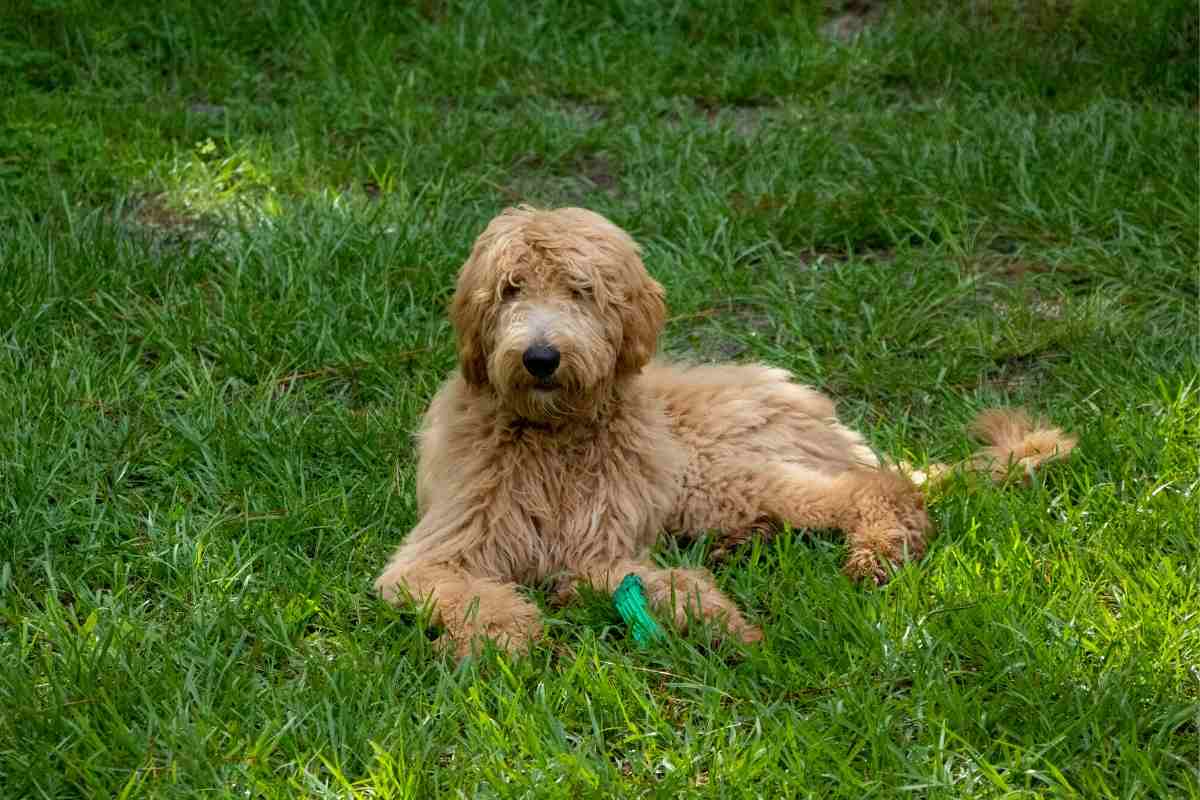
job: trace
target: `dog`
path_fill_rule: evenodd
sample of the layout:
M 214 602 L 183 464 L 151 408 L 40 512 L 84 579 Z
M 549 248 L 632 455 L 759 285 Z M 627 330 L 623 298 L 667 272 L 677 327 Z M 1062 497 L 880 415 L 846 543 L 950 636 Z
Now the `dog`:
M 518 586 L 553 581 L 557 598 L 567 600 L 581 583 L 609 593 L 631 572 L 641 577 L 650 603 L 684 629 L 690 620 L 705 620 L 744 643 L 763 637 L 704 569 L 663 569 L 648 556 L 661 535 L 715 532 L 718 550 L 779 528 L 842 530 L 850 548 L 844 571 L 852 578 L 884 582 L 895 567 L 924 553 L 932 530 L 923 494 L 908 469 L 882 463 L 860 434 L 839 421 L 833 401 L 779 369 L 760 364 L 682 365 L 654 359 L 666 315 L 663 287 L 648 274 L 633 238 L 607 219 L 580 207 L 542 210 L 524 206 L 505 210 L 480 234 L 459 274 L 450 312 L 457 342 L 458 369 L 441 387 L 425 415 L 419 437 L 417 495 L 420 518 L 374 583 L 378 594 L 392 603 L 429 603 L 446 645 L 464 657 L 486 639 L 507 652 L 526 649 L 542 635 L 541 613 Z M 994 443 L 994 457 L 1014 461 L 1030 420 L 1003 427 L 1000 415 L 984 433 L 1002 428 L 1008 438 Z M 941 467 L 916 477 L 931 480 L 952 471 Z

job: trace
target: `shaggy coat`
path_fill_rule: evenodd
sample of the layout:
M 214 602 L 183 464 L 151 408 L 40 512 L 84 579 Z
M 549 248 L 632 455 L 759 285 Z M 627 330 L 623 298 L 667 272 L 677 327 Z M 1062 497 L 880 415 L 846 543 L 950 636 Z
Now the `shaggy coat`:
M 524 648 L 542 633 L 539 609 L 518 591 L 518 585 L 554 579 L 564 599 L 580 581 L 610 592 L 628 572 L 641 575 L 652 603 L 684 627 L 690 618 L 713 619 L 742 641 L 756 641 L 762 634 L 717 587 L 707 570 L 658 568 L 648 554 L 662 533 L 718 532 L 720 547 L 781 526 L 841 529 L 851 550 L 844 570 L 852 577 L 884 581 L 892 566 L 924 552 L 930 528 L 922 494 L 903 473 L 882 466 L 861 435 L 840 423 L 831 400 L 780 370 L 761 365 L 682 366 L 652 360 L 665 316 L 664 291 L 643 266 L 637 245 L 626 233 L 596 213 L 574 208 L 545 211 L 523 207 L 504 211 L 481 233 L 459 275 L 450 315 L 457 336 L 459 369 L 440 389 L 425 416 L 419 439 L 418 498 L 420 518 L 375 583 L 389 602 L 428 602 L 450 645 L 463 655 L 482 637 L 510 650 Z

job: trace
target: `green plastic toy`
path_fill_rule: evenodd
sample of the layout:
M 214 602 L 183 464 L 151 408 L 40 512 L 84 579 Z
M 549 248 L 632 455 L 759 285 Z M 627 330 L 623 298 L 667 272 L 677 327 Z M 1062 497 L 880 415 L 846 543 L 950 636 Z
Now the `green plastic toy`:
M 633 572 L 623 578 L 613 595 L 613 603 L 625 623 L 630 626 L 634 640 L 641 647 L 645 647 L 652 642 L 662 640 L 665 635 L 662 629 L 649 612 L 647 605 L 644 586 L 640 577 Z

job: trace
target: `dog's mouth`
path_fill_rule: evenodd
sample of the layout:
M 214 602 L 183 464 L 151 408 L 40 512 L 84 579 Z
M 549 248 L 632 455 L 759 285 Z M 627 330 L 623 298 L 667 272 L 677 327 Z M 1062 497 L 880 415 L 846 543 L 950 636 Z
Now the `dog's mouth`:
M 557 390 L 560 386 L 559 382 L 551 377 L 549 378 L 539 378 L 532 384 L 532 388 L 536 391 L 541 392 L 551 392 Z

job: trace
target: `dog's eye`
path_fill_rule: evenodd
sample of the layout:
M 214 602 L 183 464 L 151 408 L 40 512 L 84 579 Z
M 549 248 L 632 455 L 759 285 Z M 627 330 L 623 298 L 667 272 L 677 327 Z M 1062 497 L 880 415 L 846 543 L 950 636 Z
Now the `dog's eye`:
M 502 290 L 502 298 L 505 300 L 509 300 L 513 299 L 519 295 L 521 291 L 521 286 L 511 283 L 506 283 Z

